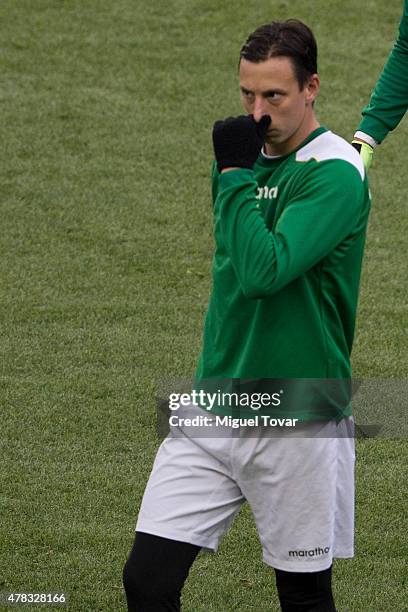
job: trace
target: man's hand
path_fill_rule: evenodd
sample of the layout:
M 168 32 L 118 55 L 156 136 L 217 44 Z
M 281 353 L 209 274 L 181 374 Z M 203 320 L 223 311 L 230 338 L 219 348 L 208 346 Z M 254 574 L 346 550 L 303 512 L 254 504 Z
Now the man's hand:
M 222 121 L 215 122 L 213 129 L 213 142 L 218 171 L 220 172 L 225 168 L 235 168 L 235 167 L 252 169 L 255 162 L 265 141 L 266 134 L 272 118 L 265 114 L 257 124 L 252 115 L 243 116 L 230 117 Z
M 354 139 L 352 142 L 352 146 L 358 151 L 361 157 L 365 167 L 366 171 L 368 171 L 371 165 L 373 156 L 373 151 L 374 151 L 373 147 L 363 141 Z

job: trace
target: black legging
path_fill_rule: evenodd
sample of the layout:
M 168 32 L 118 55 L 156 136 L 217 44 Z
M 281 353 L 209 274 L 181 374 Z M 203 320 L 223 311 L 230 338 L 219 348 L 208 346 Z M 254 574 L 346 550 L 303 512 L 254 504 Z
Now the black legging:
M 181 591 L 191 566 L 200 550 L 199 546 L 164 538 L 141 532 L 136 532 L 134 544 L 124 568 L 123 579 L 128 605 L 128 612 L 178 612 L 180 608 L 180 599 Z
M 331 580 L 332 566 L 327 569 L 316 572 L 308 572 L 304 573 L 296 572 L 289 572 L 275 569 L 276 583 L 282 612 L 336 612 L 332 593 Z
M 136 531 L 135 542 L 124 568 L 123 579 L 128 605 L 128 612 L 179 612 L 181 591 L 191 566 L 200 550 L 198 546 Z M 298 573 L 275 570 L 277 586 L 282 612 L 336 612 L 331 589 L 331 568 L 320 572 Z

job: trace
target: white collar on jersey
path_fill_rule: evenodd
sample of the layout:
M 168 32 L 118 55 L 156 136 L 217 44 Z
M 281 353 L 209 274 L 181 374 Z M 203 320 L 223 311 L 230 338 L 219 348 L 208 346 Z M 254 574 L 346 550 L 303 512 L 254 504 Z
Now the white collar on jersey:
M 278 159 L 284 156 L 282 155 L 269 155 L 265 153 L 264 146 L 263 146 L 261 150 L 261 153 L 264 158 L 269 159 Z

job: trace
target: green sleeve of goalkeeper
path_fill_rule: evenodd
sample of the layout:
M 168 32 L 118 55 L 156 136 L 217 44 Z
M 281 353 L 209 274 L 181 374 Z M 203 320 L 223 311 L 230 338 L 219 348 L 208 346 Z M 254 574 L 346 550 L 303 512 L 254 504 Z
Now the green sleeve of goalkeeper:
M 380 75 L 370 99 L 369 103 L 362 111 L 363 118 L 357 130 L 369 135 L 379 143 L 385 138 L 389 131 L 393 130 L 400 122 L 408 107 L 408 0 L 404 0 L 403 13 L 400 23 L 398 37 Z

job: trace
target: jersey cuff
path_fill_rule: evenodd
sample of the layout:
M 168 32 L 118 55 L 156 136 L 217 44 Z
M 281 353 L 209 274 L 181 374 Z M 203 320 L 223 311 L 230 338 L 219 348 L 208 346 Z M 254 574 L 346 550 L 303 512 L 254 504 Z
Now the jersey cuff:
M 245 182 L 254 182 L 254 175 L 253 170 L 245 168 L 237 168 L 228 172 L 220 173 L 219 178 L 219 185 L 223 187 L 227 187 Z
M 373 148 L 375 148 L 378 144 L 378 142 L 373 138 L 369 135 L 364 132 L 360 131 L 356 131 L 355 135 L 354 133 L 354 138 L 357 138 L 363 141 L 368 144 Z

